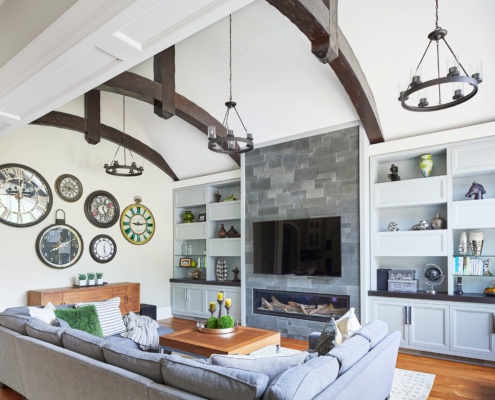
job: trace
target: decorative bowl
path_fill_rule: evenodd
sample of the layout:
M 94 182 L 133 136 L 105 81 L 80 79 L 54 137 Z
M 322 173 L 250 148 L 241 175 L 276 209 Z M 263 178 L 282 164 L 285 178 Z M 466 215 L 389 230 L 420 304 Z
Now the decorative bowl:
M 207 322 L 205 321 L 197 321 L 197 324 L 196 329 L 200 332 L 210 334 L 226 334 L 235 332 L 238 328 L 238 321 L 235 321 L 235 323 L 234 327 L 230 328 L 220 329 L 215 329 L 207 328 L 206 326 Z

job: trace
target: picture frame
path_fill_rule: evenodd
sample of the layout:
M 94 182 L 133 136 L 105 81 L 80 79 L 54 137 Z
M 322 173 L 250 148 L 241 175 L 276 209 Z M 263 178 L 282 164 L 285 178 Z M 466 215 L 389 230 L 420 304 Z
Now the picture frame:
M 180 259 L 179 263 L 180 267 L 190 267 L 192 259 L 190 258 L 180 258 Z
M 206 213 L 202 213 L 198 215 L 198 222 L 205 222 L 206 220 Z

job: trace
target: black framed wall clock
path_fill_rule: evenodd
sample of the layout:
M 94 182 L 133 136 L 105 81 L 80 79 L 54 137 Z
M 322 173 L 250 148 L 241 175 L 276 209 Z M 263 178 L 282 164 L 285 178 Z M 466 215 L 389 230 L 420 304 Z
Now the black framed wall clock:
M 58 196 L 63 200 L 69 202 L 74 202 L 80 199 L 83 193 L 83 188 L 81 183 L 79 179 L 73 175 L 69 174 L 63 174 L 56 179 L 55 186 L 55 190 Z
M 92 239 L 90 243 L 89 249 L 91 257 L 96 261 L 100 263 L 106 263 L 111 261 L 115 256 L 117 251 L 117 247 L 115 241 L 111 237 L 107 235 L 101 234 Z
M 120 228 L 125 238 L 132 244 L 141 245 L 147 243 L 153 237 L 155 230 L 155 221 L 153 215 L 149 209 L 141 203 L 142 199 L 138 196 L 134 197 L 135 204 L 130 205 L 122 212 L 120 220 Z
M 25 227 L 34 225 L 40 222 L 47 217 L 51 209 L 53 200 L 50 188 L 43 176 L 31 168 L 20 164 L 9 163 L 0 165 L 0 221 L 8 225 L 18 227 Z
M 115 197 L 106 191 L 99 190 L 92 193 L 86 198 L 84 209 L 86 215 L 89 221 L 94 225 L 103 228 L 107 228 L 112 226 L 118 221 L 120 210 L 119 205 Z
M 77 230 L 69 225 L 65 224 L 65 212 L 63 219 L 56 219 L 56 223 L 45 228 L 41 231 L 36 240 L 36 251 L 41 261 L 48 266 L 60 269 L 67 268 L 75 264 L 81 258 L 83 250 L 83 241 L 81 236 Z

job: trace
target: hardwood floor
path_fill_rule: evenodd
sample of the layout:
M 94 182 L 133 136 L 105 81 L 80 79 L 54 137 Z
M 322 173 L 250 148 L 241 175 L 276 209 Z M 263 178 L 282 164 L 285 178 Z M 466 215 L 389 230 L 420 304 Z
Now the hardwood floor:
M 397 364 L 397 368 L 434 374 L 436 375 L 434 385 L 430 393 L 429 400 L 495 400 L 495 369 L 490 367 L 479 366 L 399 353 Z M 167 326 L 175 330 L 187 329 L 196 325 L 194 321 L 175 318 L 171 318 L 159 321 L 160 325 Z M 299 350 L 303 350 L 307 349 L 307 342 L 292 339 L 282 338 L 281 343 L 282 346 Z M 8 388 L 4 388 L 0 390 L 0 400 L 20 400 L 21 396 Z

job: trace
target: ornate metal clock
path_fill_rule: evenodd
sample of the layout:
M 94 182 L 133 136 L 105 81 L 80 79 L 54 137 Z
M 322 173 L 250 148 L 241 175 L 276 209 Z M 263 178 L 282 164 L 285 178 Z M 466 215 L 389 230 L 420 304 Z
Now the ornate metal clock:
M 46 180 L 37 172 L 29 167 L 18 164 L 4 164 L 0 166 L 0 221 L 8 225 L 19 227 L 25 227 L 34 225 L 42 221 L 50 212 L 52 205 L 52 194 L 49 186 Z
M 129 242 L 138 245 L 146 244 L 153 236 L 155 229 L 155 223 L 154 218 L 150 210 L 145 206 L 141 204 L 142 199 L 138 195 L 133 199 L 136 203 L 129 206 L 123 211 L 120 220 L 120 227 L 124 236 Z
M 80 180 L 73 175 L 67 174 L 63 174 L 56 179 L 55 186 L 55 190 L 59 197 L 64 200 L 68 202 L 74 202 L 80 199 L 83 192 L 83 188 Z
M 91 242 L 89 248 L 90 253 L 92 258 L 96 261 L 100 263 L 106 263 L 112 260 L 116 256 L 117 247 L 115 242 L 110 236 L 101 234 L 95 237 Z
M 114 196 L 107 192 L 99 190 L 101 191 L 96 191 L 90 194 L 86 199 L 84 207 L 85 213 L 89 221 L 94 225 L 103 228 L 107 228 L 113 226 L 117 221 L 119 217 L 119 205 Z

